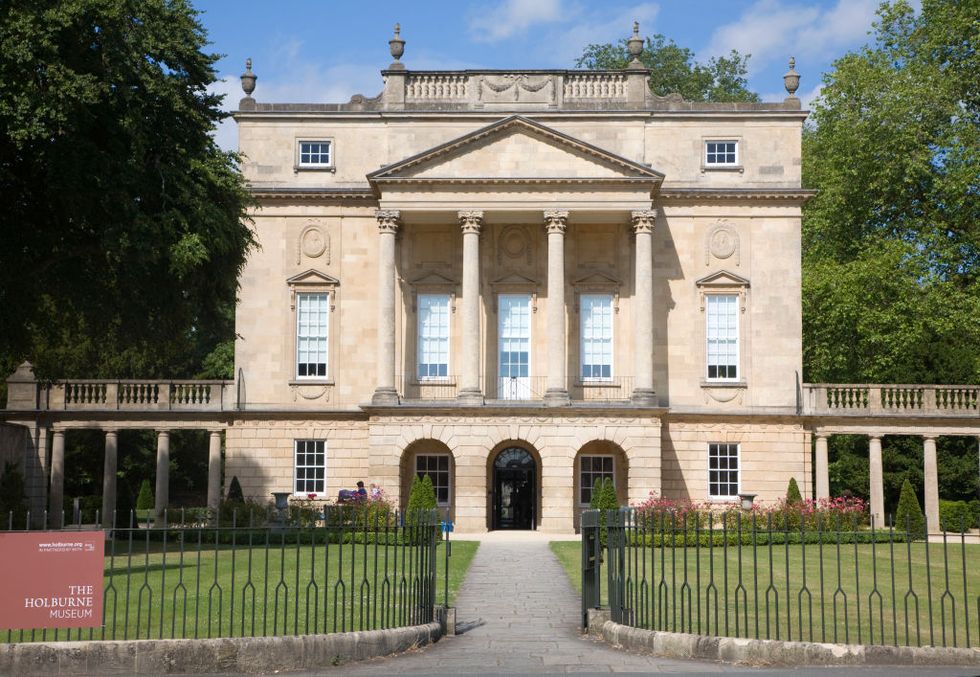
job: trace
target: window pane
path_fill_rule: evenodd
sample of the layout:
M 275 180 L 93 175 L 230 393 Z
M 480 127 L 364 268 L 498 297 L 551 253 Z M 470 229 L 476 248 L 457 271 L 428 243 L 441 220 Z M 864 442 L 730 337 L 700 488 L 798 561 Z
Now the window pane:
M 296 298 L 297 346 L 297 375 L 305 377 L 325 377 L 327 364 L 329 297 L 328 293 L 299 293 Z
M 709 491 L 709 496 L 713 498 L 730 497 L 737 496 L 739 489 L 739 478 L 738 465 L 739 445 L 728 443 L 711 443 L 709 447 L 709 469 L 708 473 Z
M 584 380 L 608 379 L 612 376 L 613 331 L 612 324 L 612 295 L 604 294 L 584 294 L 580 298 L 581 375 Z
M 299 493 L 315 493 L 320 494 L 325 491 L 325 442 L 321 440 L 296 440 L 294 456 L 294 490 Z
M 448 376 L 448 370 L 450 335 L 450 298 L 448 294 L 422 294 L 418 296 L 417 358 L 419 379 L 443 377 Z
M 736 380 L 739 349 L 738 344 L 738 295 L 726 294 L 728 295 L 706 295 L 706 338 L 707 378 L 712 379 L 721 379 Z
M 442 506 L 450 505 L 450 460 L 448 455 L 444 454 L 437 455 L 420 455 L 416 457 L 416 475 L 421 478 L 427 475 L 431 478 L 436 495 L 438 504 Z
M 614 460 L 613 456 L 582 456 L 580 461 L 579 482 L 579 504 L 587 504 L 591 501 L 592 491 L 596 480 L 604 480 L 608 478 L 615 482 L 614 467 Z

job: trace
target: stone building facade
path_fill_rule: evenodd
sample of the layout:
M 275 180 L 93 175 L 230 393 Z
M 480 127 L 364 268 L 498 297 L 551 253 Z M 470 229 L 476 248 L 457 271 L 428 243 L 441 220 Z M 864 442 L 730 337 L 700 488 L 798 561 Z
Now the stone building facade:
M 49 506 L 48 523 L 58 525 L 64 501 L 65 435 L 82 428 L 105 432 L 102 516 L 115 514 L 119 430 L 157 430 L 156 511 L 168 507 L 170 435 L 173 430 L 208 429 L 208 505 L 214 509 L 236 476 L 246 495 L 265 501 L 273 491 L 329 499 L 360 481 L 378 486 L 402 507 L 414 476 L 432 476 L 440 503 L 462 532 L 515 527 L 570 532 L 597 479 L 613 479 L 621 505 L 637 503 L 650 496 L 727 503 L 748 492 L 761 501 L 778 500 L 795 477 L 805 496 L 828 497 L 828 436 L 857 434 L 869 437 L 871 513 L 883 520 L 881 439 L 885 434 L 923 437 L 926 516 L 938 526 L 937 436 L 980 435 L 980 386 L 968 385 L 801 384 L 801 207 L 811 193 L 801 188 L 801 128 L 806 116 L 795 94 L 800 79 L 792 64 L 784 77 L 788 97 L 772 103 L 696 103 L 653 95 L 638 59 L 620 71 L 411 71 L 400 62 L 405 46 L 396 29 L 380 95 L 337 104 L 265 104 L 253 98 L 257 77 L 247 64 L 237 119 L 245 174 L 257 203 L 252 217 L 259 244 L 241 275 L 234 381 L 86 380 L 38 383 L 27 362 L 8 378 L 8 399 L 0 417 L 4 456 L 22 459 L 35 524 Z M 628 47 L 637 56 L 643 43 L 635 28 Z
M 388 495 L 403 503 L 413 475 L 429 472 L 461 531 L 520 526 L 567 532 L 597 477 L 613 476 L 622 503 L 641 501 L 652 492 L 668 497 L 730 501 L 742 490 L 770 500 L 783 495 L 792 476 L 805 488 L 811 485 L 810 434 L 796 417 L 801 363 L 800 208 L 808 193 L 800 188 L 801 111 L 792 72 L 786 101 L 758 104 L 698 104 L 650 94 L 647 71 L 636 62 L 623 71 L 417 72 L 402 66 L 397 35 L 382 95 L 341 104 L 264 104 L 251 97 L 254 75 L 243 76 L 247 94 L 235 114 L 246 174 L 258 203 L 253 219 L 261 246 L 242 273 L 235 359 L 246 394 L 242 418 L 226 431 L 226 476 L 237 475 L 247 495 L 311 488 L 331 496 L 359 480 L 383 486 Z M 303 468 L 314 449 L 313 469 Z

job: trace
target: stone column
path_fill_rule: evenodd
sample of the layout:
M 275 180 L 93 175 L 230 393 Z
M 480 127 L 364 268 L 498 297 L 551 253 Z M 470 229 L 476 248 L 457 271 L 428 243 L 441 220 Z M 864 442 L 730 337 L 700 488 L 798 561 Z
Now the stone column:
M 103 526 L 113 525 L 114 515 L 116 507 L 116 484 L 118 439 L 116 430 L 106 430 L 105 435 L 105 446 L 103 480 L 102 521 Z M 128 523 L 123 519 L 123 523 L 128 527 Z
M 655 220 L 655 210 L 633 211 L 631 216 L 635 239 L 635 275 L 633 312 L 635 320 L 634 355 L 635 365 L 635 381 L 632 399 L 634 404 L 646 406 L 656 406 L 659 402 L 653 387 L 653 282 L 652 237 Z
M 883 471 L 881 441 L 880 436 L 870 436 L 869 441 L 870 508 L 872 518 L 873 517 L 875 526 L 880 527 L 884 525 Z
M 155 515 L 157 520 L 162 520 L 164 512 L 169 503 L 169 483 L 170 443 L 169 430 L 157 430 L 157 439 L 156 474 L 155 497 Z
M 829 482 L 828 439 L 827 434 L 817 433 L 815 447 L 815 491 L 817 500 L 830 497 Z
M 925 515 L 928 528 L 931 532 L 940 531 L 938 472 L 936 442 L 935 436 L 923 436 L 924 476 L 924 503 Z
M 63 505 L 64 495 L 64 458 L 65 446 L 64 431 L 60 430 L 53 431 L 51 464 L 50 471 L 49 506 L 49 525 L 55 528 L 62 527 L 64 522 L 64 509 Z
M 217 430 L 211 430 L 209 438 L 208 477 L 207 504 L 208 508 L 215 516 L 220 506 L 221 494 L 221 432 Z
M 547 308 L 548 364 L 547 387 L 544 399 L 547 406 L 561 406 L 569 404 L 566 371 L 566 329 L 564 243 L 568 214 L 566 210 L 549 210 L 544 212 L 544 221 L 548 239 L 548 268 L 547 287 L 548 301 Z
M 376 389 L 371 402 L 377 405 L 387 405 L 398 404 L 398 396 L 395 384 L 395 290 L 395 238 L 400 225 L 400 212 L 396 210 L 376 210 L 379 232 L 379 251 L 378 306 L 379 310 L 377 330 L 378 334 L 378 365 Z
M 463 235 L 462 323 L 462 360 L 461 364 L 458 399 L 461 404 L 478 405 L 483 404 L 483 394 L 480 387 L 479 377 L 480 367 L 480 319 L 479 312 L 480 290 L 480 262 L 479 241 L 484 215 L 483 211 L 460 211 L 457 216 Z

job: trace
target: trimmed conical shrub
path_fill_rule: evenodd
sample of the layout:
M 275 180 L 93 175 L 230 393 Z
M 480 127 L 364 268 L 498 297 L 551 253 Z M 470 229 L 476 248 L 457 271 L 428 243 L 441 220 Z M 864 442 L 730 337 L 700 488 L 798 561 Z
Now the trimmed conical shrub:
M 136 503 L 136 510 L 141 511 L 150 510 L 154 508 L 154 497 L 149 480 L 148 479 L 144 479 L 141 484 Z
M 902 486 L 899 500 L 895 515 L 895 528 L 900 531 L 907 530 L 910 535 L 917 538 L 925 537 L 925 519 L 916 494 L 909 480 L 906 478 Z
M 803 500 L 800 490 L 796 481 L 795 477 L 792 477 L 789 482 L 786 497 L 786 504 L 792 506 L 801 504 Z
M 243 491 L 237 476 L 233 476 L 229 485 L 227 497 L 227 501 L 244 502 L 244 498 Z

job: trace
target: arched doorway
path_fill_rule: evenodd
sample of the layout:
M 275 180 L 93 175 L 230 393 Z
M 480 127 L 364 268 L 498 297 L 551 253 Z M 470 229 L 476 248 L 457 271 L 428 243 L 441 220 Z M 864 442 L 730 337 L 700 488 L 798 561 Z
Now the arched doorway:
M 536 509 L 537 503 L 537 468 L 534 458 L 528 450 L 521 447 L 513 446 L 501 450 L 494 460 L 493 473 L 492 529 L 534 529 L 537 521 Z

